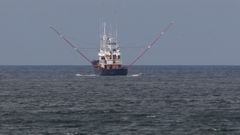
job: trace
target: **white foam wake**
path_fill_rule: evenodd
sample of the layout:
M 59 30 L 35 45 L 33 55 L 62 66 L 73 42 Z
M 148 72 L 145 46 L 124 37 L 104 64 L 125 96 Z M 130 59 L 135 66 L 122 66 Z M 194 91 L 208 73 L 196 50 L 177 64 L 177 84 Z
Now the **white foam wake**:
M 140 73 L 136 74 L 128 75 L 131 77 L 138 77 L 143 75 L 143 73 Z
M 98 75 L 95 74 L 89 74 L 85 75 L 81 74 L 75 74 L 75 76 L 80 77 L 94 77 Z

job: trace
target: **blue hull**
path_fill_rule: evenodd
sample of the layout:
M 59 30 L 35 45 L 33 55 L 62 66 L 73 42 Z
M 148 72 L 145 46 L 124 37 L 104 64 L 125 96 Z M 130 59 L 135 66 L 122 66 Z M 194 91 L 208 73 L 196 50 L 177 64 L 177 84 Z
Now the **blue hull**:
M 103 76 L 123 76 L 127 75 L 128 71 L 128 69 L 126 68 L 112 69 L 102 69 L 94 68 L 96 74 Z

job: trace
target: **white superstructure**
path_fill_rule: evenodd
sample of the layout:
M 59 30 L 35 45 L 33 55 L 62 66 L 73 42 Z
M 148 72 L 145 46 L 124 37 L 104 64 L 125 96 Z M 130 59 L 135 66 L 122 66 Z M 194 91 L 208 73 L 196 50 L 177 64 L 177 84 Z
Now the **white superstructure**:
M 122 63 L 121 60 L 121 55 L 119 45 L 117 39 L 117 31 L 115 37 L 113 36 L 112 31 L 109 34 L 106 28 L 106 23 L 104 23 L 103 33 L 101 34 L 100 45 L 99 54 L 98 52 L 99 60 L 99 66 L 102 68 L 111 68 L 115 69 L 120 68 Z

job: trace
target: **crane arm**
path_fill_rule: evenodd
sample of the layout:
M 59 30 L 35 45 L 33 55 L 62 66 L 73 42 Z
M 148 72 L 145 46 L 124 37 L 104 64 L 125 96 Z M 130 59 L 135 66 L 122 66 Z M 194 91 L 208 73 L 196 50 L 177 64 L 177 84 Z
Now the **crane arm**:
M 81 56 L 87 61 L 92 64 L 91 60 L 82 53 L 77 46 L 76 46 L 71 42 L 69 41 L 71 40 L 69 40 L 55 28 L 51 26 L 50 25 L 50 29 L 51 29 L 62 39 L 71 47 Z
M 171 27 L 174 23 L 174 21 L 173 21 L 169 23 L 167 27 L 166 26 L 162 32 L 160 32 L 160 34 L 154 39 L 156 40 L 154 40 L 148 45 L 146 47 L 132 62 L 127 66 L 129 67 L 136 63 L 146 52 L 158 42 L 161 38 Z

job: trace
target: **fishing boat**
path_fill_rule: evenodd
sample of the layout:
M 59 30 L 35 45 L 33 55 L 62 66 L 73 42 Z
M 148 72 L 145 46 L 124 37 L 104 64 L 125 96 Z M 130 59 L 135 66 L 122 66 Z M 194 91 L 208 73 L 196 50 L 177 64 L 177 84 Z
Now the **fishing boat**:
M 117 34 L 113 37 L 113 32 L 108 30 L 106 27 L 106 23 L 104 23 L 103 27 L 103 31 L 100 36 L 100 46 L 98 54 L 98 59 L 96 60 L 91 60 L 87 57 L 84 54 L 80 49 L 63 35 L 55 28 L 51 26 L 50 27 L 52 30 L 58 34 L 60 38 L 61 38 L 79 54 L 86 60 L 91 64 L 95 72 L 95 74 L 103 76 L 124 76 L 128 74 L 128 69 L 140 59 L 150 48 L 156 44 L 165 33 L 171 27 L 174 22 L 171 22 L 161 33 L 157 35 L 156 39 L 152 41 L 149 45 L 146 46 L 143 50 L 130 64 L 126 65 L 122 64 L 120 48 L 119 43 L 117 38 Z
M 101 34 L 100 39 L 100 43 L 99 54 L 98 52 L 99 59 L 97 60 L 92 61 L 92 64 L 94 68 L 95 73 L 99 75 L 106 76 L 123 75 L 127 75 L 128 71 L 128 70 L 127 66 L 124 66 L 122 65 L 121 56 L 119 44 L 117 38 L 117 33 L 114 38 L 112 31 L 110 31 L 110 32 L 106 30 L 106 23 L 104 23 L 103 33 Z

